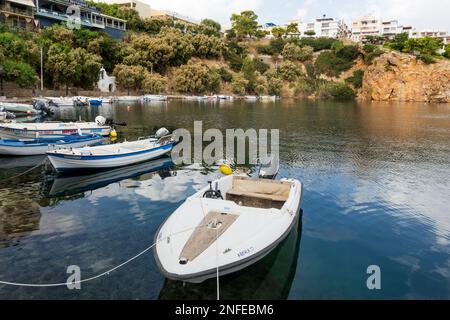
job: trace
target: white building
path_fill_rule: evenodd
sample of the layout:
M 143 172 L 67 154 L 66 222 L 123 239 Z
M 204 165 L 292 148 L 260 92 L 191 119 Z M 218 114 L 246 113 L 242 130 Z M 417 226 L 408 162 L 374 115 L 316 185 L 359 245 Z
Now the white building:
M 337 38 L 339 35 L 341 30 L 346 28 L 344 21 L 340 20 L 336 20 L 333 18 L 329 18 L 324 15 L 322 18 L 318 18 L 311 22 L 303 22 L 299 24 L 299 30 L 300 36 L 305 37 L 324 37 Z
M 102 67 L 100 70 L 99 80 L 97 85 L 100 91 L 105 92 L 114 92 L 116 89 L 116 78 L 113 76 L 108 76 L 105 69 Z
M 351 40 L 358 42 L 362 41 L 368 36 L 381 36 L 389 38 L 392 38 L 396 35 L 403 32 L 403 27 L 399 25 L 398 20 L 391 20 L 383 21 L 381 18 L 372 16 L 365 16 L 355 19 L 352 23 L 352 30 Z
M 126 7 L 134 9 L 138 12 L 140 17 L 143 18 L 150 18 L 151 16 L 151 6 L 141 1 L 135 0 L 108 0 L 108 3 L 116 4 L 120 7 Z

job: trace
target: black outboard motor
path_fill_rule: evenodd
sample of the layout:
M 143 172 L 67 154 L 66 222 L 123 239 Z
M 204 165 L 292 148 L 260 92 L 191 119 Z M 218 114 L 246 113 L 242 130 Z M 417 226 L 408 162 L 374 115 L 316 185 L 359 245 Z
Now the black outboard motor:
M 48 106 L 47 105 L 44 101 L 35 101 L 33 104 L 34 108 L 44 114 L 50 116 L 54 114 L 54 111 Z

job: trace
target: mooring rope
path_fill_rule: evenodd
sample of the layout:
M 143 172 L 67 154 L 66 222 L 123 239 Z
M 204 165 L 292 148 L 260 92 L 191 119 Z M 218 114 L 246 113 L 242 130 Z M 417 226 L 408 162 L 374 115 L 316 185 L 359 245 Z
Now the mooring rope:
M 218 238 L 218 229 L 216 226 L 216 278 L 217 296 L 217 301 L 221 300 L 220 299 L 220 294 L 219 277 L 219 255 Z
M 112 272 L 119 269 L 135 260 L 153 248 L 157 244 L 162 241 L 175 235 L 179 234 L 195 229 L 202 227 L 204 225 L 200 225 L 195 227 L 183 230 L 172 234 L 161 239 L 156 242 L 131 258 L 120 264 L 102 273 L 95 276 L 89 278 L 76 281 L 62 283 L 42 284 L 20 283 L 5 281 L 0 280 L 0 284 L 12 286 L 35 287 L 58 287 L 70 285 L 74 285 L 83 283 L 95 280 L 110 274 Z
M 33 167 L 27 170 L 26 171 L 19 174 L 11 177 L 7 177 L 3 179 L 2 178 L 2 182 L 12 180 L 27 174 L 41 166 L 45 164 L 47 160 L 47 158 L 45 158 L 45 159 Z

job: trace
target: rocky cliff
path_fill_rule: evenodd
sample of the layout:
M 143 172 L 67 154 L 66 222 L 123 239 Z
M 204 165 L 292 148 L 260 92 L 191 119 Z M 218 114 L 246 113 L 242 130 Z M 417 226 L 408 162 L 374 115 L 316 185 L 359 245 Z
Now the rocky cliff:
M 378 101 L 406 101 L 450 103 L 450 60 L 439 59 L 436 63 L 427 65 L 413 56 L 396 52 L 389 52 L 384 54 L 374 61 L 372 65 L 367 68 L 364 76 L 361 97 L 366 99 Z

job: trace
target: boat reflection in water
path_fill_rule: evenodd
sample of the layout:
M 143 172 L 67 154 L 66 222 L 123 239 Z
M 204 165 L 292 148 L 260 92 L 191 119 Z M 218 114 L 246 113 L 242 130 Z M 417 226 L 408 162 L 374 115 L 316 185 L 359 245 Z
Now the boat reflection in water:
M 165 157 L 156 160 L 110 170 L 81 175 L 61 176 L 54 177 L 52 181 L 47 181 L 47 195 L 51 197 L 66 196 L 72 195 L 88 191 L 92 191 L 109 185 L 113 183 L 132 178 L 139 177 L 145 174 L 152 173 L 160 175 L 163 179 L 173 175 L 172 169 L 174 165 L 170 157 Z
M 268 255 L 253 265 L 235 273 L 220 277 L 220 299 L 253 300 L 267 300 L 271 299 L 280 300 L 284 300 L 288 298 L 294 278 L 296 273 L 302 229 L 302 212 L 300 212 L 300 217 L 296 224 L 287 238 L 276 248 Z M 164 300 L 193 300 L 202 299 L 215 300 L 217 296 L 216 278 L 205 281 L 200 284 L 187 283 L 166 279 L 164 285 L 159 294 L 159 299 Z

